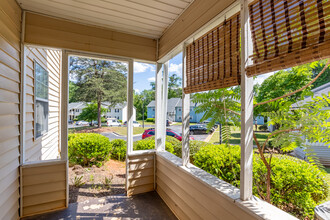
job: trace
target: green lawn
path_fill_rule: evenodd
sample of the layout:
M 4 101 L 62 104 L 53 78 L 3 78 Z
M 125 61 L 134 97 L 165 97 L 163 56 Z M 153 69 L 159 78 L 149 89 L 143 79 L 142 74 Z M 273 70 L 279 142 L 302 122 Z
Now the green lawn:
M 155 123 L 153 122 L 146 122 L 146 119 L 144 122 L 145 125 L 155 125 Z M 138 121 L 141 125 L 142 126 L 143 125 L 143 121 L 141 120 L 137 120 L 137 123 Z
M 231 127 L 231 137 L 229 141 L 229 144 L 235 144 L 233 145 L 240 144 L 240 139 L 241 141 L 240 134 L 240 129 L 237 127 Z M 256 133 L 256 136 L 261 145 L 262 144 L 263 144 L 267 138 L 270 133 Z M 209 142 L 210 143 L 219 143 L 219 128 L 218 128 L 213 135 Z M 253 142 L 255 146 L 255 144 L 257 143 Z
M 113 127 L 113 131 L 120 135 L 127 136 L 127 127 Z M 134 127 L 133 130 L 133 135 L 140 134 L 142 134 L 143 133 L 145 129 L 144 129 L 141 127 Z

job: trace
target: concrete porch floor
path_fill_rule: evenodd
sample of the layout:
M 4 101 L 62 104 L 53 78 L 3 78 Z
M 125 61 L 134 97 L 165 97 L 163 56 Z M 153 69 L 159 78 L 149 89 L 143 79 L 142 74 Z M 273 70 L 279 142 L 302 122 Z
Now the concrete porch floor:
M 39 215 L 23 218 L 25 220 L 43 219 L 47 220 L 68 219 L 96 219 L 94 220 L 103 219 L 173 219 L 177 219 L 175 216 L 155 191 L 130 197 L 125 196 L 127 195 L 116 195 L 102 198 L 98 198 L 79 203 L 71 203 L 67 209 Z

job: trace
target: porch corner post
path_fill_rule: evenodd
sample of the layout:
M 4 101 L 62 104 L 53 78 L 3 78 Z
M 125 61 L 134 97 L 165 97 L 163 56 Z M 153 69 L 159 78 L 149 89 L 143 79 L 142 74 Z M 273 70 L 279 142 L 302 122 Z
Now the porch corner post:
M 162 101 L 162 115 L 161 122 L 162 120 L 161 135 L 162 143 L 161 150 L 164 151 L 165 151 L 166 134 L 166 130 L 167 110 L 168 92 L 168 78 L 169 72 L 168 74 L 169 61 L 166 61 L 163 66 L 164 67 L 163 82 L 163 91 L 162 89 L 163 94 Z
M 161 117 L 162 118 L 162 71 L 163 64 L 161 63 L 157 63 L 156 75 L 155 80 L 155 148 L 158 152 L 159 151 L 162 149 L 162 123 Z
M 241 67 L 241 161 L 240 184 L 240 199 L 244 201 L 252 198 L 252 192 L 253 182 L 252 178 L 253 146 L 253 77 L 247 77 L 245 69 L 250 62 L 249 55 L 251 54 L 252 46 L 251 36 L 249 30 L 249 22 L 248 5 L 251 0 L 241 0 Z
M 69 203 L 69 188 L 68 175 L 69 177 L 68 170 L 68 119 L 68 103 L 69 97 L 68 99 L 69 89 L 69 79 L 68 75 L 69 75 L 68 71 L 69 63 L 68 58 L 69 60 L 68 53 L 64 50 L 62 50 L 62 55 L 61 53 L 62 58 L 61 67 L 61 74 L 60 81 L 61 79 L 60 100 L 60 133 L 61 155 L 61 160 L 67 161 L 66 162 L 66 179 L 67 177 L 66 184 L 66 207 L 68 207 Z
M 129 167 L 129 159 L 128 159 L 130 154 L 133 150 L 133 77 L 134 65 L 134 61 L 135 60 L 131 59 L 128 62 L 128 70 L 127 89 L 127 139 L 126 168 L 126 182 L 125 187 L 127 192 L 129 185 L 128 187 L 129 181 L 128 183 Z
M 189 134 L 190 114 L 190 94 L 185 94 L 184 91 L 184 87 L 186 87 L 186 58 L 186 44 L 183 45 L 182 56 L 182 160 L 183 166 L 187 166 L 190 160 L 190 155 L 189 138 Z

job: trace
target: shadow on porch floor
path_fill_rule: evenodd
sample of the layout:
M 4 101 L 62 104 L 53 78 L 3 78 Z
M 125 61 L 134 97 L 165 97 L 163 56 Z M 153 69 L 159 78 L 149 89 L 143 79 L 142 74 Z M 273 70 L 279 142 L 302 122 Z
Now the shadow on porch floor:
M 49 213 L 30 217 L 22 218 L 25 220 L 43 219 L 47 220 L 60 219 L 177 219 L 171 211 L 167 206 L 162 200 L 156 192 L 151 192 L 142 194 L 131 197 L 127 197 L 126 195 L 117 195 L 101 198 L 88 200 L 84 202 L 79 203 L 75 203 L 69 204 L 69 208 L 64 210 Z

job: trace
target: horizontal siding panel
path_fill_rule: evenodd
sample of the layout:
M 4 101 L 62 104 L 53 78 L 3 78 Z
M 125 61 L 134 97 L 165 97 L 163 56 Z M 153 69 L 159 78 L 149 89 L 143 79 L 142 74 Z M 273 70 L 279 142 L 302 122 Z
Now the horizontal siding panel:
M 14 219 L 16 218 L 11 218 L 18 215 L 18 205 L 19 195 L 18 186 L 14 185 L 10 185 L 10 189 L 8 188 L 7 187 L 6 192 L 10 190 L 11 190 L 11 188 L 16 189 L 12 194 L 6 195 L 2 194 L 2 196 L 0 202 L 3 201 L 5 201 L 5 203 L 1 205 L 0 206 L 0 211 L 1 209 L 0 215 L 0 219 L 5 219 L 3 220 L 10 219 Z M 14 211 L 15 209 L 17 214 L 13 213 L 13 209 Z M 16 182 L 18 182 L 17 180 Z
M 133 188 L 139 186 L 149 184 L 153 184 L 154 182 L 154 176 L 152 175 L 153 176 L 149 176 L 136 179 L 130 179 L 129 182 L 129 188 Z
M 16 48 L 11 45 L 10 45 L 8 41 L 2 37 L 0 37 L 0 48 L 8 54 L 9 54 L 18 61 L 20 60 L 20 53 Z M 1 15 L 1 11 L 0 9 L 0 13 Z M 1 21 L 1 17 L 0 19 Z
M 141 170 L 139 171 L 130 171 L 128 176 L 130 179 L 133 178 L 137 179 L 137 178 L 149 176 L 154 174 L 154 168 L 148 168 L 150 169 L 146 169 L 142 171 Z
M 11 80 L 11 79 L 6 78 L 2 77 L 0 83 L 0 88 L 5 90 L 10 91 L 17 93 L 19 93 L 20 92 L 19 83 Z
M 0 168 L 4 167 L 5 166 L 10 162 L 15 159 L 16 159 L 19 154 L 19 150 L 18 148 L 14 148 L 14 149 L 8 151 L 2 155 L 2 160 L 0 160 Z
M 0 102 L 16 103 L 17 105 L 19 102 L 19 95 L 20 94 L 9 91 L 1 89 L 0 90 L 0 94 L 1 94 L 0 98 Z
M 19 124 L 19 119 L 17 115 L 0 115 L 0 120 L 1 124 L 0 127 L 14 126 L 18 126 Z
M 39 205 L 45 203 L 61 200 L 65 200 L 66 198 L 66 191 L 64 190 L 59 190 L 61 191 L 49 192 L 28 196 L 23 195 L 23 209 L 28 206 Z
M 23 210 L 23 216 L 35 215 L 36 214 L 40 213 L 49 212 L 64 208 L 66 207 L 66 201 L 64 200 L 61 200 L 57 201 L 47 203 L 41 204 L 40 204 L 33 206 L 25 207 Z
M 41 184 L 37 185 L 27 186 L 23 187 L 24 196 L 29 196 L 41 194 L 49 192 L 60 191 L 65 191 L 66 189 L 66 184 L 64 181 L 60 181 L 58 182 L 54 182 L 45 184 Z
M 139 170 L 143 170 L 149 168 L 153 168 L 154 166 L 154 161 L 145 161 L 147 162 L 141 161 L 143 162 L 138 162 L 132 163 L 130 160 L 129 165 L 129 169 L 130 171 L 135 170 L 135 171 Z
M 0 62 L 4 63 L 6 65 L 14 70 L 18 72 L 20 71 L 20 62 L 8 54 L 0 48 L 0 52 L 2 55 L 0 57 Z
M 154 191 L 154 184 L 152 183 L 150 184 L 142 185 L 134 187 L 128 189 L 128 195 L 133 195 L 149 192 Z
M 6 152 L 15 148 L 18 148 L 19 146 L 19 138 L 16 136 L 15 136 L 10 139 L 0 142 L 0 155 L 2 155 Z
M 19 113 L 19 105 L 15 103 L 1 103 L 0 101 L 0 115 L 14 115 L 12 114 L 18 115 Z M 0 91 L 1 93 L 1 89 Z
M 35 175 L 42 174 L 46 174 L 56 172 L 65 172 L 66 170 L 66 164 L 64 161 L 63 164 L 45 165 L 45 166 L 27 167 L 22 169 L 23 173 L 24 176 Z
M 14 70 L 6 65 L 0 62 L 0 76 L 3 76 L 7 78 L 11 79 L 16 82 L 20 82 L 19 74 L 20 73 L 15 70 Z
M 21 10 L 19 6 L 17 5 L 16 1 L 8 0 L 4 0 L 0 1 L 0 9 L 1 9 L 7 14 L 9 19 L 10 19 L 15 23 L 17 27 L 20 27 L 21 17 Z
M 61 180 L 65 181 L 66 177 L 66 176 L 65 172 L 53 172 L 55 173 L 51 173 L 40 175 L 35 175 L 23 176 L 23 185 L 25 186 L 29 185 L 33 185 L 45 183 L 50 183 L 56 181 L 61 181 Z
M 2 142 L 19 136 L 19 126 L 12 126 L 8 127 L 0 127 L 0 142 Z

